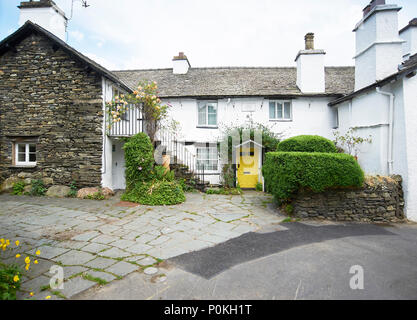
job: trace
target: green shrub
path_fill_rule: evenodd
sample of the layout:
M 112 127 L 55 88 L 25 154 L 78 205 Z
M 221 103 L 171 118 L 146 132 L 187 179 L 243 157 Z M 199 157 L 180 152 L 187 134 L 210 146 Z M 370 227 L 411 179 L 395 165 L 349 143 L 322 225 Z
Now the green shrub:
M 187 185 L 186 179 L 182 178 L 177 180 L 177 184 L 181 187 L 184 192 L 192 192 L 196 189 L 194 187 L 188 184 Z M 195 184 L 195 181 L 193 180 L 189 181 L 192 182 Z
M 16 292 L 20 289 L 21 279 L 21 273 L 20 268 L 15 265 L 6 265 L 0 264 L 0 300 L 16 300 Z M 19 277 L 19 281 L 14 281 L 14 277 L 17 275 Z
M 159 181 L 174 181 L 175 175 L 176 174 L 172 171 L 167 170 L 165 167 L 161 166 L 155 166 L 153 172 L 154 176 L 154 180 L 155 179 Z
M 256 184 L 255 190 L 258 191 L 263 191 L 263 184 L 259 182 Z
M 124 148 L 126 169 L 125 168 L 126 182 L 126 186 L 128 191 L 133 189 L 138 182 L 143 182 L 152 180 L 152 171 L 154 163 L 153 147 L 150 138 L 144 133 L 140 133 L 128 139 L 123 148 Z
M 25 183 L 22 181 L 20 181 L 13 184 L 13 190 L 12 194 L 15 195 L 23 195 L 25 186 Z
M 183 190 L 176 182 L 164 181 L 154 181 L 150 182 L 141 182 L 137 183 L 133 189 L 129 191 L 122 195 L 121 199 L 124 201 L 128 201 L 138 203 L 145 205 L 150 205 L 154 206 L 161 205 L 173 205 L 183 203 L 186 199 Z
M 289 204 L 288 204 L 286 205 L 285 206 L 285 211 L 288 215 L 292 215 L 294 213 L 294 209 L 293 205 Z
M 43 181 L 41 180 L 32 180 L 32 188 L 30 194 L 30 195 L 35 196 L 43 196 L 46 194 L 47 190 L 47 189 L 45 186 Z
M 312 152 L 333 153 L 337 153 L 338 150 L 332 141 L 329 140 L 320 136 L 304 135 L 293 137 L 283 141 L 278 144 L 277 151 L 282 152 Z
M 329 188 L 348 187 L 359 187 L 363 185 L 364 179 L 364 174 L 357 162 L 352 156 L 346 154 L 330 153 L 312 153 L 290 152 L 274 152 L 266 154 L 266 160 L 262 170 L 265 180 L 265 185 L 268 192 L 272 193 L 277 200 L 281 202 L 290 198 L 301 188 L 310 189 L 315 192 L 321 192 Z

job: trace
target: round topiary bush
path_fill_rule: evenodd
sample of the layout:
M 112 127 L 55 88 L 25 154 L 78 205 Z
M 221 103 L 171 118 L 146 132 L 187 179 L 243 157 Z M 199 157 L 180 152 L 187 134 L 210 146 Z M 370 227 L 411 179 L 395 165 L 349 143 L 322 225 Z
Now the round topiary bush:
M 139 203 L 143 205 L 149 205 L 153 206 L 164 205 L 173 205 L 183 203 L 186 199 L 183 190 L 180 185 L 173 181 L 155 181 L 151 182 L 141 182 L 137 183 L 133 190 L 122 195 L 122 200 L 132 202 Z
M 333 153 L 337 153 L 338 151 L 336 147 L 333 142 L 323 137 L 314 135 L 301 135 L 294 137 L 290 138 L 279 143 L 277 149 L 278 152 L 310 152 Z
M 140 133 L 134 136 L 133 136 L 125 143 L 123 147 L 125 155 L 125 161 L 126 167 L 125 171 L 126 181 L 126 186 L 128 191 L 134 188 L 137 183 L 140 182 L 148 181 L 152 179 L 152 171 L 154 163 L 154 149 L 150 139 L 145 133 Z

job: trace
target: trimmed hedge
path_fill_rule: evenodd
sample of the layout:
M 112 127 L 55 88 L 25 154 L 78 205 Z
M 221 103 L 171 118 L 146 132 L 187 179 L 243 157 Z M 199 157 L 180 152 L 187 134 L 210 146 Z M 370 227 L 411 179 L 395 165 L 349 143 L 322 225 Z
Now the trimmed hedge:
M 123 147 L 125 155 L 125 161 L 126 167 L 125 171 L 127 191 L 128 191 L 135 187 L 138 182 L 150 181 L 153 177 L 152 173 L 154 162 L 154 149 L 149 136 L 144 133 L 140 133 L 130 137 Z
M 277 151 L 282 152 L 312 152 L 333 153 L 337 153 L 338 151 L 336 147 L 333 142 L 325 138 L 320 136 L 308 135 L 301 135 L 299 136 L 293 137 L 283 141 L 278 144 Z
M 175 182 L 171 181 L 155 181 L 151 182 L 141 182 L 137 183 L 133 190 L 122 195 L 121 199 L 124 201 L 139 203 L 143 205 L 159 206 L 160 205 L 173 205 L 183 203 L 186 199 L 183 190 L 180 185 Z
M 266 154 L 266 159 L 262 170 L 265 180 L 265 185 L 268 192 L 272 193 L 277 200 L 281 202 L 290 199 L 300 188 L 308 188 L 315 192 L 321 192 L 329 188 L 350 187 L 361 187 L 364 182 L 364 173 L 355 159 L 351 156 L 346 154 L 332 153 L 315 153 L 293 152 L 272 152 Z

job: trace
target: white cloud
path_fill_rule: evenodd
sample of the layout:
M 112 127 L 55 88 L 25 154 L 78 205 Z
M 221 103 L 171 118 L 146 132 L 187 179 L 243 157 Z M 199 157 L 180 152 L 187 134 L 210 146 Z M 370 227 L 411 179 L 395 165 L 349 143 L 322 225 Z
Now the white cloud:
M 118 69 L 118 65 L 112 61 L 110 61 L 107 59 L 97 55 L 93 53 L 86 53 L 85 56 L 86 56 L 94 61 L 100 65 L 104 67 L 109 70 L 114 70 Z
M 294 65 L 294 59 L 298 51 L 304 47 L 304 35 L 308 32 L 314 32 L 316 36 L 316 48 L 326 49 L 326 65 L 352 65 L 355 47 L 352 29 L 361 17 L 363 8 L 370 0 L 297 0 L 214 0 L 206 1 L 184 0 L 118 0 L 89 0 L 90 7 L 86 9 L 82 8 L 79 2 L 75 2 L 74 15 L 71 28 L 80 28 L 87 38 L 102 39 L 97 41 L 95 56 L 100 55 L 105 44 L 107 61 L 111 59 L 116 68 L 144 68 L 171 67 L 171 58 L 180 51 L 184 51 L 193 66 L 281 66 Z M 67 0 L 56 0 L 68 13 Z M 89 46 L 88 51 L 94 51 Z

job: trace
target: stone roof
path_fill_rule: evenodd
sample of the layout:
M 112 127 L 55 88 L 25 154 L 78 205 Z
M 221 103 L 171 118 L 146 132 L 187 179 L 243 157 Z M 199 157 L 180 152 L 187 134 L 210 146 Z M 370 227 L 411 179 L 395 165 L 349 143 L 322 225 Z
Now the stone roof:
M 123 90 L 130 92 L 131 90 L 129 86 L 128 86 L 114 74 L 105 68 L 94 61 L 87 57 L 82 54 L 53 34 L 40 26 L 28 20 L 25 24 L 16 31 L 1 41 L 0 42 L 0 55 L 9 50 L 13 49 L 13 46 L 21 41 L 29 35 L 33 33 L 45 36 L 56 45 L 67 53 L 73 58 L 79 61 L 98 73 L 103 76 L 119 85 Z
M 173 69 L 158 69 L 138 70 L 112 71 L 133 90 L 141 80 L 156 81 L 158 85 L 160 97 L 225 97 L 248 96 L 301 96 L 305 95 L 298 88 L 296 84 L 297 69 L 294 67 L 219 67 L 217 68 L 190 68 L 187 74 L 173 74 Z M 353 92 L 354 88 L 354 67 L 325 67 L 326 79 L 326 92 L 322 94 L 308 94 L 309 96 L 338 95 L 344 95 Z

